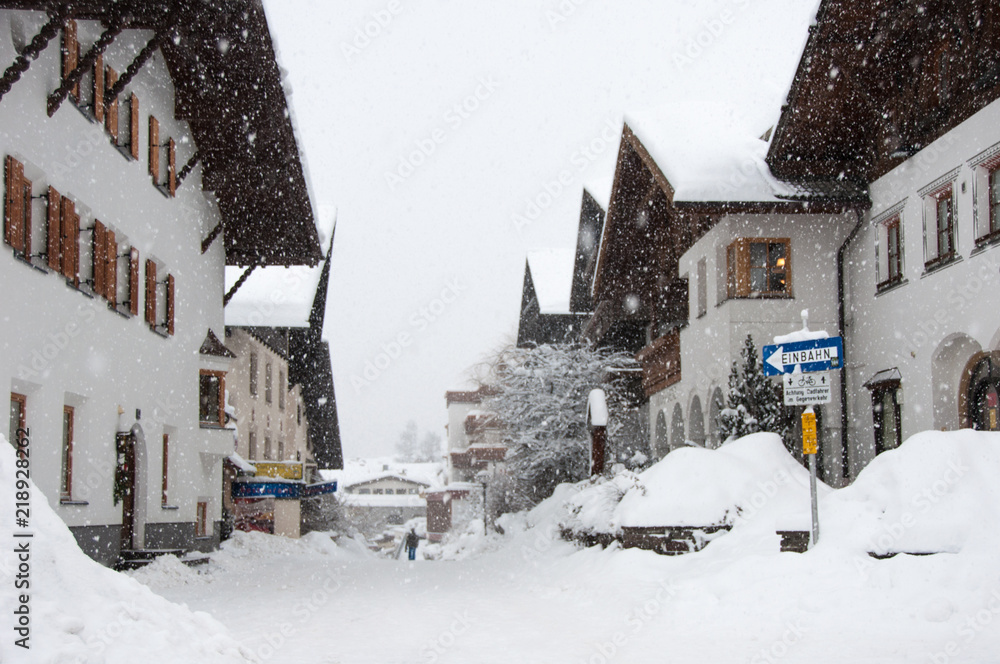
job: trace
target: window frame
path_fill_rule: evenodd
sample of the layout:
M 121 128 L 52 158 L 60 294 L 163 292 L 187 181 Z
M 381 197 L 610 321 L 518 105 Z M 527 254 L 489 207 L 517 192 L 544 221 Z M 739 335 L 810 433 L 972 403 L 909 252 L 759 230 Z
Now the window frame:
M 199 422 L 202 428 L 220 428 L 224 426 L 225 408 L 225 384 L 226 372 L 217 370 L 201 369 L 199 372 Z M 213 420 L 202 419 L 202 379 L 207 376 L 213 377 L 218 379 L 218 393 L 216 394 L 218 405 L 217 419 Z
M 22 459 L 26 458 L 25 451 L 18 445 L 19 431 L 27 431 L 26 417 L 27 405 L 27 399 L 26 395 L 11 391 L 10 394 L 10 400 L 11 404 L 18 403 L 18 421 L 13 431 L 7 432 L 11 435 L 8 442 L 17 450 L 18 457 Z M 11 426 L 15 423 L 10 422 Z M 10 415 L 14 414 L 11 411 Z
M 787 237 L 742 237 L 734 240 L 727 246 L 726 258 L 727 299 L 794 299 L 792 277 L 791 240 Z M 765 269 L 765 286 L 770 286 L 773 275 L 784 274 L 784 287 L 780 290 L 751 290 L 752 282 L 752 271 L 756 269 Z M 756 244 L 764 244 L 765 265 L 761 266 L 751 265 L 752 246 Z M 784 255 L 778 257 L 773 266 L 771 259 L 771 245 L 784 245 Z M 779 260 L 785 260 L 783 265 L 776 264 Z
M 953 179 L 924 196 L 924 236 L 925 270 L 931 270 L 955 260 L 958 256 L 957 247 L 957 213 L 955 183 Z M 947 219 L 942 225 L 942 206 L 945 202 Z M 947 242 L 947 250 L 942 252 L 942 239 Z
M 194 538 L 209 538 L 207 527 L 208 523 L 208 500 L 198 500 L 196 504 L 195 527 Z
M 71 501 L 73 494 L 72 489 L 73 451 L 75 440 L 75 407 L 63 404 L 61 458 L 60 488 L 60 501 Z
M 249 385 L 248 387 L 250 396 L 254 398 L 258 397 L 259 387 L 258 383 L 259 363 L 257 351 L 251 351 L 249 355 Z
M 265 362 L 265 402 L 269 404 L 273 403 L 273 369 L 271 361 L 269 360 Z
M 279 410 L 284 411 L 286 398 L 285 394 L 286 376 L 284 369 L 279 367 L 278 376 L 278 406 Z
M 902 218 L 905 200 L 891 207 L 881 215 L 873 220 L 873 225 L 875 229 L 876 279 L 876 295 L 906 282 L 905 275 L 905 236 Z M 889 252 L 893 245 L 892 239 L 895 235 L 895 253 Z M 883 258 L 886 264 L 883 268 Z
M 162 468 L 161 491 L 161 506 L 165 506 L 169 505 L 168 497 L 169 481 L 169 448 L 170 438 L 169 433 L 164 432 L 162 436 Z

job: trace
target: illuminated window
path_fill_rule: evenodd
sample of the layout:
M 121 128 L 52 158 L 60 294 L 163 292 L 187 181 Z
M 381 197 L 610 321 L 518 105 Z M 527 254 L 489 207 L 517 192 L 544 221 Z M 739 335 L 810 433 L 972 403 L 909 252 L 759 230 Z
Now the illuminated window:
M 753 297 L 785 297 L 791 295 L 790 260 L 790 240 L 786 238 L 775 239 L 767 238 L 756 239 L 742 238 L 732 243 L 727 250 L 727 293 L 730 298 Z

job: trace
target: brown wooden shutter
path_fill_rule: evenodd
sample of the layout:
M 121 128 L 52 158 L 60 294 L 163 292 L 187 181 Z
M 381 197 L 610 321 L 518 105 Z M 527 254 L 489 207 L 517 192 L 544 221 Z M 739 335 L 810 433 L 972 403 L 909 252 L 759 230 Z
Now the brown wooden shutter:
M 62 273 L 74 286 L 79 287 L 78 261 L 79 257 L 79 216 L 76 212 L 74 202 L 64 197 L 62 201 L 61 238 Z
M 168 139 L 168 189 L 171 197 L 175 196 L 176 192 L 177 184 L 176 153 L 176 144 L 173 138 Z
M 113 307 L 117 307 L 117 297 L 118 285 L 117 276 L 118 248 L 115 231 L 109 229 L 106 233 L 105 263 L 104 267 L 105 273 L 105 285 L 106 291 L 105 296 L 109 303 Z
M 174 335 L 175 307 L 175 281 L 173 275 L 168 275 L 167 279 L 166 304 L 167 326 L 167 331 L 169 335 Z
M 7 156 L 5 162 L 5 242 L 18 251 L 24 251 L 24 200 L 22 183 L 23 177 L 23 165 L 13 157 Z
M 154 183 L 158 185 L 160 181 L 159 159 L 160 155 L 159 136 L 159 125 L 158 121 L 154 116 L 150 115 L 149 120 L 149 133 L 148 137 L 149 145 L 149 172 Z
M 147 258 L 145 265 L 145 320 L 151 327 L 155 327 L 156 323 L 156 263 Z
M 30 260 L 32 249 L 31 243 L 32 233 L 32 182 L 23 177 L 22 173 L 21 183 L 23 215 L 22 222 L 22 230 L 23 234 L 22 249 L 26 258 Z
M 118 145 L 119 116 L 119 103 L 117 97 L 110 102 L 105 110 L 105 126 L 112 139 L 112 143 Z M 111 90 L 117 82 L 118 78 L 118 74 L 111 66 L 105 67 L 105 91 Z
M 62 198 L 58 191 L 50 186 L 48 190 L 47 221 L 47 258 L 49 268 L 56 271 L 61 271 L 61 216 Z
M 65 25 L 63 31 L 62 64 L 62 77 L 65 78 L 76 69 L 79 61 L 80 49 L 77 34 L 77 26 L 76 21 L 71 19 Z M 75 102 L 79 104 L 80 98 L 80 87 L 78 82 L 69 93 Z
M 139 308 L 138 302 L 139 294 L 139 252 L 135 247 L 131 247 L 129 254 L 129 307 L 131 315 L 137 316 Z
M 95 294 L 102 297 L 106 297 L 106 251 L 107 247 L 106 240 L 106 227 L 99 221 L 95 219 L 92 237 L 92 277 L 93 281 L 92 285 Z
M 137 96 L 133 93 L 130 97 L 130 117 L 129 136 L 131 157 L 135 160 L 139 160 L 139 102 Z
M 103 54 L 98 54 L 94 64 L 93 73 L 93 113 L 94 117 L 97 122 L 104 122 L 105 114 L 104 98 L 105 82 L 105 71 L 103 63 Z

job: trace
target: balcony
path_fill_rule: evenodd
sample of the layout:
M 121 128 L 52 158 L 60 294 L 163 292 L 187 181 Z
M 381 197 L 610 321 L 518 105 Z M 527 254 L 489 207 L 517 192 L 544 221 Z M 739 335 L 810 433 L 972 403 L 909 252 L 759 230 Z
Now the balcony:
M 680 332 L 679 328 L 674 328 L 640 351 L 636 357 L 643 369 L 642 383 L 643 389 L 647 397 L 681 381 Z

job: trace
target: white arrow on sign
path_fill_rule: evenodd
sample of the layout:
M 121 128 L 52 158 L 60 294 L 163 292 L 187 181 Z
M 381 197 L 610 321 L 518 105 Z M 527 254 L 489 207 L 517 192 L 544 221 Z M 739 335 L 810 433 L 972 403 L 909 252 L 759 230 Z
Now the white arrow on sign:
M 783 351 L 783 346 L 778 346 L 772 354 L 768 357 L 766 361 L 779 372 L 784 373 L 784 365 L 780 358 Z

